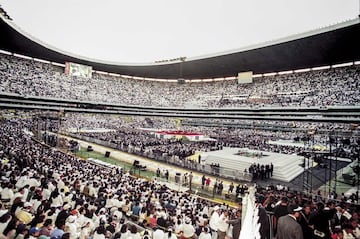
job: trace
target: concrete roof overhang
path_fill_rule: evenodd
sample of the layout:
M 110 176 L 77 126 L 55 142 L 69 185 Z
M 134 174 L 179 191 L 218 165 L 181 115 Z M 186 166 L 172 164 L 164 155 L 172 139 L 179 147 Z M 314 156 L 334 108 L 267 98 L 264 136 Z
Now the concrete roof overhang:
M 95 70 L 131 76 L 166 79 L 198 79 L 237 76 L 238 72 L 251 71 L 255 74 L 284 71 L 358 61 L 360 60 L 360 18 L 304 33 L 235 50 L 200 57 L 188 58 L 184 61 L 138 64 L 130 64 L 111 62 L 106 62 L 79 56 L 65 52 L 38 40 L 20 29 L 13 21 L 0 17 L 0 49 L 10 52 L 58 63 L 73 62 L 92 66 Z

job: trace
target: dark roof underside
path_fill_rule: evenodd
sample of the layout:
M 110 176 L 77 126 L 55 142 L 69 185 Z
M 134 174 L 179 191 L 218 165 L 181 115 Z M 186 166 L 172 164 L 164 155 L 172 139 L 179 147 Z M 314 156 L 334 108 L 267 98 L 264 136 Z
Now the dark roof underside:
M 90 61 L 74 57 L 48 48 L 32 40 L 24 34 L 18 32 L 0 17 L 0 49 L 32 57 L 60 63 L 73 62 L 92 66 L 94 70 L 117 73 L 124 75 L 155 78 L 170 79 L 174 79 L 183 78 L 187 79 L 208 78 L 235 76 L 240 72 L 247 71 L 252 71 L 256 74 L 306 68 L 318 66 L 329 65 L 360 60 L 360 24 L 358 21 L 354 24 L 337 29 L 275 44 L 254 49 L 196 60 L 191 60 L 183 62 L 182 71 L 182 78 L 180 75 L 180 63 L 128 66 L 130 65 L 113 65 Z

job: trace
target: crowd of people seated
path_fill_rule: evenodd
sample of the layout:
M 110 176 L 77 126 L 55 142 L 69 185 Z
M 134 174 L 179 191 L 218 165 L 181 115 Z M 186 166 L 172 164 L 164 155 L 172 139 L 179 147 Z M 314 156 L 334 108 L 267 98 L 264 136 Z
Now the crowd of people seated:
M 324 70 L 256 78 L 253 83 L 244 85 L 238 84 L 233 80 L 213 82 L 181 84 L 166 82 L 159 82 L 130 79 L 126 79 L 121 77 L 94 73 L 92 78 L 85 78 L 65 75 L 62 67 L 7 55 L 0 54 L 0 92 L 16 93 L 25 96 L 37 96 L 76 100 L 102 102 L 132 105 L 176 107 L 188 107 L 192 106 L 213 107 L 276 106 L 337 106 L 358 105 L 360 101 L 359 72 L 360 67 L 356 65 L 348 67 Z M 245 95 L 240 101 L 236 95 Z
M 185 126 L 181 126 L 182 129 L 189 132 L 198 132 L 209 136 L 217 141 L 196 142 L 184 144 L 180 139 L 164 139 L 158 138 L 150 132 L 142 129 L 144 122 L 137 117 L 132 117 L 129 123 L 123 120 L 114 115 L 113 120 L 107 116 L 99 116 L 93 121 L 91 117 L 87 121 L 86 115 L 82 115 L 69 114 L 63 125 L 65 132 L 71 125 L 76 127 L 91 128 L 93 124 L 96 127 L 95 121 L 102 122 L 106 122 L 106 129 L 113 129 L 116 131 L 102 132 L 84 132 L 78 131 L 77 134 L 85 136 L 92 137 L 108 142 L 119 143 L 121 148 L 128 150 L 129 146 L 133 153 L 148 153 L 159 155 L 166 153 L 170 156 L 176 155 L 183 158 L 193 154 L 198 150 L 205 151 L 218 150 L 224 147 L 235 147 L 250 148 L 267 151 L 286 153 L 291 154 L 301 152 L 296 147 L 276 145 L 270 145 L 266 143 L 268 140 L 285 139 L 290 140 L 298 134 L 287 132 L 271 132 L 263 130 L 229 129 L 223 129 L 219 132 L 217 128 L 196 126 L 197 127 Z M 159 129 L 175 129 L 175 124 L 169 121 L 161 123 L 157 123 L 158 127 L 163 127 Z
M 352 125 L 347 123 L 320 122 L 294 121 L 258 120 L 234 119 L 197 119 L 187 118 L 182 120 L 182 124 L 186 125 L 195 126 L 201 126 L 203 125 L 223 127 L 228 127 L 237 128 L 235 127 L 258 129 L 267 129 L 284 130 L 288 131 L 292 129 L 299 131 L 307 132 L 315 129 L 318 131 L 330 132 L 333 131 L 349 131 L 354 130 Z
M 328 144 L 329 138 L 332 135 L 336 136 L 339 132 L 337 143 L 341 144 L 346 138 L 350 139 L 352 135 L 360 135 L 358 128 L 352 124 L 343 123 L 310 122 L 278 121 L 258 120 L 254 121 L 250 120 L 208 119 L 182 119 L 180 124 L 177 123 L 177 119 L 170 118 L 156 117 L 151 118 L 138 116 L 134 117 L 124 117 L 111 115 L 67 113 L 62 124 L 62 130 L 68 132 L 80 132 L 93 129 L 110 129 L 114 131 L 120 129 L 129 128 L 133 129 L 166 130 L 172 130 L 181 128 L 184 131 L 201 133 L 215 139 L 220 139 L 230 147 L 248 147 L 238 144 L 243 134 L 263 135 L 268 140 L 293 141 L 297 143 L 306 144 L 311 140 L 313 144 L 324 145 Z M 309 135 L 309 132 L 316 130 L 315 135 Z M 287 150 L 278 149 L 276 152 L 282 152 Z M 353 140 L 348 144 L 357 144 Z M 344 145 L 344 149 L 348 148 Z M 296 151 L 289 153 L 297 153 Z
M 153 118 L 149 119 L 145 117 L 122 117 L 115 115 L 102 115 L 71 113 L 67 113 L 62 116 L 61 123 L 61 131 L 71 133 L 72 136 L 81 138 L 87 136 L 83 139 L 102 144 L 130 153 L 149 158 L 166 162 L 190 169 L 208 173 L 217 176 L 227 169 L 219 164 L 219 167 L 212 167 L 210 164 L 206 166 L 206 162 L 201 160 L 196 160 L 187 157 L 195 154 L 200 151 L 204 152 L 220 150 L 224 147 L 231 147 L 246 148 L 252 150 L 260 150 L 266 152 L 274 152 L 286 154 L 298 154 L 307 157 L 303 152 L 310 146 L 305 146 L 307 142 L 285 145 L 268 143 L 272 141 L 286 141 L 291 142 L 296 138 L 302 138 L 303 134 L 300 130 L 290 131 L 273 131 L 262 129 L 252 129 L 194 126 L 187 125 L 183 126 L 176 125 L 176 120 L 172 119 Z M 179 127 L 184 130 L 190 132 L 198 132 L 209 136 L 215 140 L 195 142 L 189 142 L 176 138 L 165 139 L 157 137 L 151 131 L 173 129 Z M 339 157 L 353 159 L 354 153 L 350 146 L 341 144 L 338 148 L 333 145 L 333 153 Z M 246 180 L 256 180 L 267 179 L 266 175 L 261 174 L 262 170 L 260 168 L 251 172 L 240 170 L 247 177 Z M 348 130 L 349 125 L 341 124 L 329 124 L 319 123 L 319 128 L 331 127 L 337 129 Z M 318 134 L 314 144 L 327 145 L 329 139 L 327 134 L 323 135 Z M 306 129 L 305 132 L 317 126 L 315 123 L 300 123 L 301 127 Z M 41 126 L 52 125 L 45 118 L 46 124 L 40 122 Z M 158 129 L 149 128 L 155 124 Z M 59 130 L 55 127 L 51 127 L 50 131 L 53 130 Z M 242 175 L 237 175 L 239 179 L 243 177 Z M 229 171 L 230 178 L 232 176 L 231 171 Z M 31 117 L 30 112 L 26 117 Z M 40 129 L 47 131 L 44 127 Z M 38 129 L 38 125 L 33 126 Z M 55 121 L 53 125 L 57 125 Z M 151 121 L 151 125 L 147 124 Z M 36 117 L 40 114 L 35 114 Z
M 115 131 L 107 132 L 86 132 L 74 134 L 80 136 L 85 136 L 116 144 L 120 150 L 152 158 L 163 157 L 171 157 L 175 156 L 182 160 L 189 156 L 193 155 L 197 151 L 207 152 L 209 151 L 220 150 L 224 147 L 228 147 L 247 148 L 252 150 L 256 150 L 286 154 L 301 154 L 305 149 L 306 142 L 299 144 L 272 144 L 269 142 L 285 139 L 292 142 L 297 133 L 285 132 L 275 132 L 263 130 L 248 130 L 239 128 L 237 129 L 224 129 L 220 132 L 211 131 L 212 128 L 201 132 L 209 133 L 210 137 L 217 141 L 184 142 L 183 140 L 174 138 L 168 139 L 157 138 L 154 134 L 148 132 L 141 129 L 127 128 L 124 127 Z M 336 150 L 333 147 L 333 152 L 339 157 L 350 158 L 353 153 L 350 149 L 350 145 L 342 145 L 341 150 Z M 318 136 L 316 144 L 328 146 L 328 135 Z M 193 129 L 198 131 L 200 127 L 186 127 L 190 130 Z
M 186 239 L 194 234 L 209 233 L 214 230 L 210 222 L 216 216 L 210 216 L 212 211 L 218 212 L 217 217 L 226 217 L 229 223 L 231 222 L 227 207 L 223 205 L 217 205 L 198 198 L 192 197 L 185 193 L 175 192 L 156 184 L 144 180 L 131 177 L 117 168 L 104 168 L 91 164 L 86 161 L 76 160 L 74 157 L 44 146 L 32 140 L 25 129 L 31 127 L 30 122 L 17 119 L 2 120 L 0 129 L 1 187 L 0 193 L 1 197 L 0 226 L 1 233 L 9 238 L 27 238 L 29 234 L 34 237 L 43 236 L 43 238 L 87 238 L 91 236 L 95 238 L 151 238 L 147 231 L 140 235 L 136 227 L 125 223 L 129 220 L 133 220 L 143 226 L 151 228 L 155 231 L 153 235 L 164 234 L 158 227 L 165 228 L 174 234 L 183 233 Z M 351 203 L 358 201 L 358 197 L 342 198 L 330 198 L 334 200 L 339 199 L 336 205 L 320 196 L 309 197 L 301 193 L 289 191 L 283 187 L 270 185 L 266 188 L 258 189 L 257 196 L 263 196 L 263 200 L 259 200 L 265 209 L 274 212 L 274 216 L 280 218 L 280 208 L 291 201 L 303 205 L 304 215 L 313 218 L 318 218 L 318 214 L 325 210 L 331 212 L 332 233 L 340 233 L 341 229 L 358 236 L 358 208 L 354 208 Z M 304 220 L 300 222 L 313 224 L 318 231 L 322 232 L 323 219 L 318 221 L 313 219 L 309 221 Z M 235 221 L 240 217 L 231 210 Z M 323 207 L 325 200 L 328 207 Z M 337 217 L 343 221 L 337 222 Z
M 95 238 L 148 239 L 162 239 L 172 234 L 185 238 L 201 237 L 211 233 L 211 220 L 215 226 L 214 220 L 225 217 L 221 229 L 233 228 L 232 232 L 238 238 L 241 222 L 241 212 L 224 204 L 217 204 L 187 193 L 174 191 L 156 182 L 133 177 L 118 167 L 103 167 L 62 152 L 33 140 L 32 135 L 29 130 L 32 124 L 31 119 L 14 118 L 10 119 L 3 118 L 0 122 L 0 200 L 0 238 L 20 238 L 81 239 Z M 217 217 L 211 219 L 212 212 L 216 212 Z M 165 237 L 157 237 L 159 233 Z

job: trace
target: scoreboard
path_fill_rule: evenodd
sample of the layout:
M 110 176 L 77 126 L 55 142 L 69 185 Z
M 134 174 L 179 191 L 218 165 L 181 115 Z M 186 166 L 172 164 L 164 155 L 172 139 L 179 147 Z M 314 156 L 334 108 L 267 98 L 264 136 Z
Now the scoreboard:
M 66 75 L 83 77 L 86 78 L 91 78 L 92 76 L 92 67 L 75 63 L 70 62 L 66 62 L 65 65 L 65 73 Z
M 245 84 L 252 83 L 253 81 L 253 72 L 251 71 L 247 71 L 249 72 L 242 72 L 238 73 L 237 82 L 239 84 Z

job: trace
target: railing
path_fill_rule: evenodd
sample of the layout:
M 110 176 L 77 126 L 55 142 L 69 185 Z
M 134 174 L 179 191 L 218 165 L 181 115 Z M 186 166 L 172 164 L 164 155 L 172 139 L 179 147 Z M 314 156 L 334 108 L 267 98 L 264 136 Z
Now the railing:
M 272 239 L 274 238 L 273 233 L 273 214 L 270 212 L 266 212 L 266 215 L 261 215 L 267 217 L 265 218 L 259 219 L 259 211 L 255 203 L 255 189 L 254 187 L 250 187 L 248 196 L 245 199 L 243 204 L 246 208 L 245 213 L 244 211 L 245 215 L 243 218 L 243 222 L 241 231 L 239 239 L 248 239 L 267 238 Z M 269 231 L 266 232 L 266 235 L 261 235 L 260 229 L 260 225 L 259 220 L 263 221 L 265 220 L 269 225 Z

